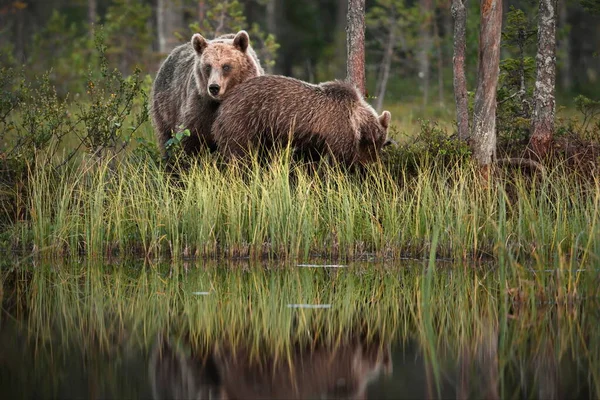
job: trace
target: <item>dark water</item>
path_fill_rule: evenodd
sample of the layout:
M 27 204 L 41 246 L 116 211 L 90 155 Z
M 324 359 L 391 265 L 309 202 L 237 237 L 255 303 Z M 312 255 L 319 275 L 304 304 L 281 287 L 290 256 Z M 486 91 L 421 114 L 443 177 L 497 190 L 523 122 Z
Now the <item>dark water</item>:
M 92 398 L 105 399 L 176 399 L 306 398 L 391 399 L 453 398 L 501 398 L 578 399 L 599 398 L 600 374 L 598 369 L 600 320 L 596 304 L 580 305 L 565 313 L 551 307 L 537 310 L 534 317 L 527 319 L 513 312 L 500 316 L 493 322 L 488 318 L 475 318 L 476 326 L 461 326 L 460 314 L 456 314 L 456 326 L 445 325 L 446 331 L 427 332 L 410 323 L 399 323 L 392 334 L 376 324 L 349 329 L 326 340 L 326 333 L 311 332 L 309 340 L 293 340 L 281 351 L 275 346 L 250 340 L 249 332 L 205 333 L 200 326 L 192 339 L 188 330 L 173 325 L 162 329 L 144 329 L 142 317 L 134 325 L 115 328 L 116 315 L 103 319 L 110 334 L 105 338 L 87 324 L 86 313 L 99 313 L 108 303 L 92 302 L 86 290 L 91 284 L 80 278 L 82 304 L 92 304 L 78 319 L 60 311 L 60 304 L 51 302 L 53 285 L 65 285 L 58 279 L 44 277 L 45 286 L 36 283 L 35 274 L 3 277 L 3 312 L 0 323 L 0 399 Z M 316 313 L 333 313 L 335 308 L 312 311 Z M 42 288 L 48 292 L 47 296 L 35 295 Z M 38 318 L 44 319 L 45 328 L 40 329 Z M 21 286 L 23 280 L 32 279 L 28 285 Z M 430 315 L 432 321 L 441 316 Z M 335 325 L 336 317 L 328 322 Z M 381 318 L 382 325 L 390 322 Z M 78 307 L 75 303 L 64 307 Z M 377 305 L 370 312 L 377 313 Z

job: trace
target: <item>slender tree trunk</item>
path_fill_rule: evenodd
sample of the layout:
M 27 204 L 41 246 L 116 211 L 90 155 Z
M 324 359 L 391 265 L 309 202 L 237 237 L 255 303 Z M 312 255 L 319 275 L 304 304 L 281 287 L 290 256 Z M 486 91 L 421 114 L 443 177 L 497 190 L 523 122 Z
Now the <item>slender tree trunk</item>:
M 268 0 L 266 4 L 266 17 L 267 33 L 277 36 L 277 19 L 276 0 Z M 273 65 L 271 64 L 266 66 L 266 71 L 269 75 L 274 73 Z
M 438 99 L 440 107 L 443 107 L 444 103 L 444 91 L 443 68 L 443 53 L 441 43 L 441 38 L 437 21 L 434 18 L 433 22 L 433 28 L 435 44 L 437 56 L 437 66 L 438 88 Z
M 540 0 L 539 5 L 538 38 L 538 48 L 536 60 L 537 74 L 534 92 L 534 107 L 532 119 L 532 135 L 530 141 L 531 148 L 536 155 L 541 158 L 549 152 L 554 130 L 555 108 L 555 79 L 556 57 L 556 24 L 557 0 Z
M 179 44 L 175 34 L 176 31 L 180 30 L 183 26 L 183 17 L 182 2 L 178 0 L 157 0 L 157 20 L 159 44 L 159 53 L 166 54 Z
M 93 38 L 94 32 L 94 27 L 97 21 L 97 0 L 88 0 L 88 20 L 90 37 L 91 35 Z
M 198 0 L 197 12 L 198 16 L 198 21 L 200 24 L 201 27 L 206 15 L 206 0 Z
M 430 56 L 432 44 L 431 32 L 432 12 L 432 0 L 420 0 L 420 6 L 422 15 L 424 16 L 424 20 L 421 26 L 420 39 L 420 50 L 418 55 L 419 63 L 419 76 L 422 80 L 423 104 L 424 106 L 428 104 L 429 100 L 430 68 Z
M 563 89 L 567 91 L 570 91 L 572 87 L 572 76 L 570 47 L 571 48 L 570 42 L 571 34 L 570 29 L 565 36 L 559 43 L 559 44 L 563 58 L 561 72 L 561 81 Z M 568 26 L 568 6 L 566 0 L 559 1 L 560 10 L 559 8 L 559 25 L 562 29 Z
M 502 0 L 481 0 L 481 22 L 479 42 L 479 53 L 478 82 L 475 96 L 473 130 L 470 140 L 473 155 L 480 166 L 484 179 L 488 180 L 491 164 L 496 154 L 496 96 L 499 72 L 500 48 L 502 20 Z
M 469 128 L 468 99 L 466 77 L 465 67 L 466 53 L 466 24 L 467 10 L 466 6 L 467 0 L 452 0 L 452 15 L 454 19 L 454 58 L 453 56 L 454 92 L 457 118 L 458 136 L 460 140 L 467 140 L 469 136 Z
M 366 88 L 365 65 L 365 0 L 348 0 L 348 5 L 347 26 L 346 30 L 347 36 L 347 80 L 355 85 L 364 96 L 367 96 Z
M 381 112 L 383 108 L 383 104 L 390 73 L 392 60 L 396 41 L 395 16 L 393 12 L 390 16 L 390 20 L 389 31 L 384 56 L 382 62 L 381 79 L 378 85 L 376 104 L 376 109 Z

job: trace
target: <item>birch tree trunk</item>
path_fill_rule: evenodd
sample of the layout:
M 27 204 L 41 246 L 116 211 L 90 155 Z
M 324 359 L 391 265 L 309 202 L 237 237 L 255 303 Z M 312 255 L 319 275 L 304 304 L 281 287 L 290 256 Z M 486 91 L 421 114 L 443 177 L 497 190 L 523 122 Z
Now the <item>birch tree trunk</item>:
M 174 34 L 177 31 L 183 27 L 183 17 L 182 2 L 178 0 L 157 0 L 157 18 L 158 32 L 159 52 L 163 54 L 167 54 L 175 47 L 179 44 Z
M 459 140 L 467 140 L 469 136 L 469 128 L 468 99 L 465 67 L 466 41 L 466 21 L 467 13 L 466 4 L 467 0 L 452 0 L 452 6 L 451 10 L 454 21 L 454 35 L 453 80 L 456 109 L 458 133 Z
M 491 164 L 496 154 L 496 96 L 499 72 L 500 49 L 502 18 L 502 0 L 481 0 L 481 22 L 479 44 L 478 82 L 475 97 L 473 127 L 473 131 L 470 137 L 470 143 L 473 155 L 480 166 L 483 177 L 488 181 Z
M 536 61 L 537 73 L 533 99 L 534 103 L 532 119 L 532 135 L 530 141 L 531 148 L 536 155 L 541 158 L 549 152 L 554 130 L 555 108 L 555 80 L 556 58 L 556 24 L 557 0 L 539 0 L 538 47 Z
M 381 112 L 383 108 L 383 104 L 390 73 L 392 60 L 396 41 L 395 16 L 393 12 L 390 16 L 390 24 L 386 47 L 381 67 L 381 79 L 378 86 L 378 90 L 376 94 L 377 97 L 375 107 L 377 111 Z
M 364 96 L 367 96 L 366 88 L 365 67 L 365 0 L 348 0 L 347 29 L 346 27 L 347 41 L 347 80 L 355 85 Z
M 424 20 L 420 30 L 420 50 L 418 55 L 419 65 L 419 76 L 422 81 L 423 101 L 423 105 L 426 106 L 429 101 L 430 67 L 430 56 L 432 44 L 431 30 L 432 14 L 432 0 L 420 0 L 420 7 L 422 15 L 424 15 Z

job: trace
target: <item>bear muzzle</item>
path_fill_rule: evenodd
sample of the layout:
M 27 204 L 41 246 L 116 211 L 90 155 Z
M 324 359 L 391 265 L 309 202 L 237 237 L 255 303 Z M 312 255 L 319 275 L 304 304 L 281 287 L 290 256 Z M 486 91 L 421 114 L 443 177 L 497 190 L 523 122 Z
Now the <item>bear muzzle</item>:
M 209 94 L 214 97 L 218 96 L 219 93 L 221 88 L 220 85 L 216 84 L 210 84 L 208 87 Z

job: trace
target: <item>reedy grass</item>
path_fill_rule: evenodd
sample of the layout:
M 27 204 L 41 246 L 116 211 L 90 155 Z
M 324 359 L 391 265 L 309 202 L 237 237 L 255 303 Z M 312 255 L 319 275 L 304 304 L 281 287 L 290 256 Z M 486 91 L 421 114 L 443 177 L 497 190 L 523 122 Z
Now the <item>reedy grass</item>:
M 67 168 L 59 176 L 41 167 L 30 172 L 30 228 L 37 253 L 41 258 L 85 254 L 93 259 L 115 254 L 178 259 L 192 256 L 205 257 L 218 256 L 259 258 L 264 256 L 298 259 L 320 256 L 345 260 L 363 257 L 425 257 L 430 250 L 433 231 L 440 232 L 436 256 L 458 259 L 502 258 L 511 264 L 528 263 L 542 268 L 558 259 L 562 269 L 597 265 L 600 252 L 600 229 L 597 222 L 600 200 L 600 181 L 596 178 L 576 179 L 559 168 L 542 177 L 513 176 L 506 172 L 487 187 L 482 185 L 476 168 L 469 165 L 442 166 L 435 163 L 422 168 L 416 176 L 392 176 L 381 163 L 373 165 L 358 175 L 324 163 L 311 171 L 282 157 L 265 167 L 255 164 L 249 168 L 240 165 L 220 166 L 209 160 L 201 160 L 175 182 L 157 165 L 124 160 L 114 169 L 109 162 Z

